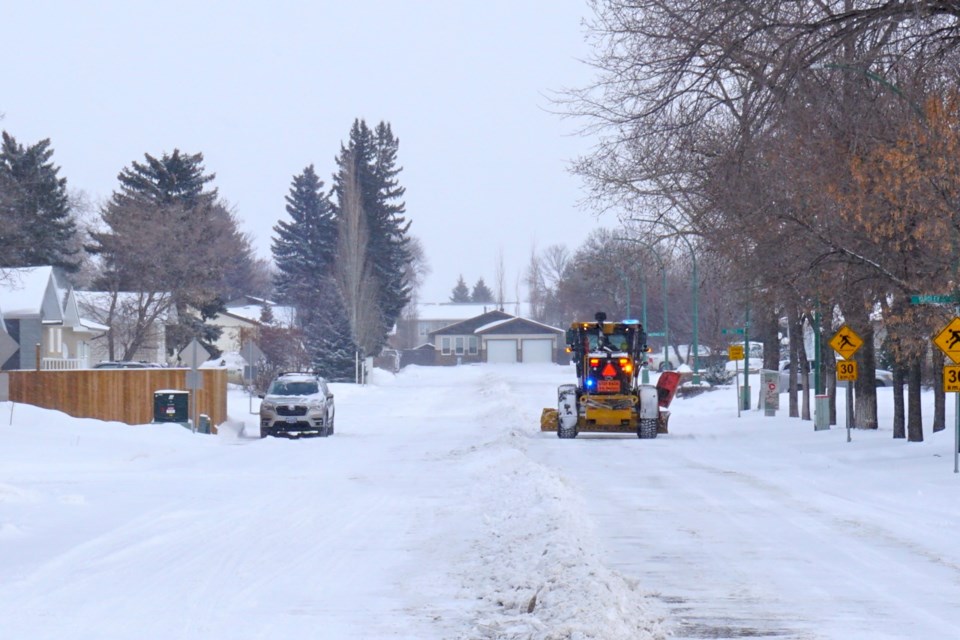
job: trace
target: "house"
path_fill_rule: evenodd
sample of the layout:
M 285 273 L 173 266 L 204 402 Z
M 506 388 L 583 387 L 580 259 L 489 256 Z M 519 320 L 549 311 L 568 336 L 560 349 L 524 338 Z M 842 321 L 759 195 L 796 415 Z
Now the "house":
M 476 362 L 499 363 L 545 363 L 562 361 L 563 330 L 497 310 L 493 310 L 428 333 L 429 342 L 433 345 L 435 354 L 433 364 L 441 365 L 466 364 Z
M 291 306 L 283 306 L 269 300 L 252 296 L 243 296 L 225 303 L 225 310 L 220 312 L 213 318 L 206 322 L 211 325 L 218 326 L 222 329 L 221 337 L 213 345 L 222 352 L 239 352 L 247 335 L 257 335 L 259 329 L 264 323 L 262 319 L 265 308 L 268 308 L 273 320 L 269 323 L 273 326 L 290 328 L 296 325 L 296 309 Z
M 85 316 L 107 327 L 109 331 L 91 340 L 89 359 L 91 364 L 107 360 L 122 359 L 160 363 L 166 363 L 166 327 L 177 322 L 176 310 L 171 301 L 169 292 L 128 292 L 76 291 L 75 294 L 80 311 Z M 135 340 L 140 340 L 140 346 L 131 354 L 125 354 L 127 347 Z M 109 341 L 112 337 L 114 344 L 114 354 L 110 354 Z
M 527 315 L 527 304 L 514 302 L 504 303 L 501 307 L 495 303 L 459 303 L 446 302 L 442 303 L 418 303 L 402 318 L 397 321 L 392 343 L 395 348 L 407 350 L 421 346 L 427 342 L 430 333 L 459 322 L 470 319 L 487 312 L 499 309 L 520 317 Z
M 106 332 L 108 327 L 82 316 L 79 309 L 75 292 L 69 285 L 60 270 L 50 266 L 7 268 L 0 270 L 0 308 L 5 330 L 21 347 L 1 367 L 6 370 L 27 369 L 79 369 L 89 367 L 91 343 L 96 337 Z

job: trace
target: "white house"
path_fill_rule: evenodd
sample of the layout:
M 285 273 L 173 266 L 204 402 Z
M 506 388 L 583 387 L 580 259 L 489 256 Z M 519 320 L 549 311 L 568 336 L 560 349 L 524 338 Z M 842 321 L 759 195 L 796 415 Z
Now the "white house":
M 91 341 L 106 331 L 108 327 L 81 316 L 73 288 L 69 286 L 59 269 L 49 266 L 0 269 L 0 307 L 5 330 L 20 346 L 19 350 L 1 366 L 5 369 L 70 369 L 85 368 L 89 365 Z
M 255 335 L 263 324 L 261 320 L 265 307 L 269 307 L 271 313 L 273 317 L 272 326 L 289 328 L 294 326 L 296 321 L 296 308 L 289 306 L 279 305 L 272 301 L 252 296 L 244 296 L 225 304 L 226 310 L 219 313 L 213 318 L 207 321 L 208 324 L 221 327 L 222 332 L 220 337 L 214 346 L 223 352 L 237 352 L 241 350 L 242 342 L 247 335 Z
M 143 340 L 138 349 L 126 359 L 160 363 L 166 362 L 166 327 L 177 322 L 176 308 L 171 305 L 169 294 L 164 292 L 128 292 L 76 291 L 75 294 L 80 311 L 85 316 L 108 327 L 108 331 L 93 339 L 90 344 L 90 363 L 122 358 L 126 345 L 131 344 L 137 333 L 142 333 Z M 111 336 L 114 341 L 114 355 L 110 355 L 108 341 Z

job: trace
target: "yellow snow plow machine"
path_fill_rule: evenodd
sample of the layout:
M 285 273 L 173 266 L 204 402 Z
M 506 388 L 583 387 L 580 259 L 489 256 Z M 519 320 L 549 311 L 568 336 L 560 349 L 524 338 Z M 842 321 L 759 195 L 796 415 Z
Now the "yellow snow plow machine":
M 574 438 L 582 432 L 636 433 L 640 439 L 654 438 L 660 433 L 667 433 L 669 407 L 679 382 L 679 374 L 669 371 L 661 373 L 656 385 L 637 383 L 640 372 L 647 361 L 646 332 L 638 321 L 607 322 L 605 313 L 597 312 L 594 322 L 575 322 L 566 332 L 567 349 L 576 368 L 577 383 L 558 386 L 558 408 L 544 408 L 541 417 L 541 431 L 556 431 L 559 438 Z

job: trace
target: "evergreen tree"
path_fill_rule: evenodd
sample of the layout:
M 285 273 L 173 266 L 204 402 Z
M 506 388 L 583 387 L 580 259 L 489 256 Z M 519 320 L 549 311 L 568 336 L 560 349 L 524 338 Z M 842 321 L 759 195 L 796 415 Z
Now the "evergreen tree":
M 297 307 L 306 351 L 314 369 L 330 380 L 343 381 L 354 381 L 355 348 L 333 271 L 336 258 L 338 235 L 333 206 L 311 164 L 301 174 L 294 176 L 289 193 L 286 197 L 286 210 L 290 217 L 290 221 L 280 221 L 274 228 L 272 251 L 278 271 L 276 286 L 280 299 Z
M 145 153 L 146 163 L 133 162 L 118 175 L 120 186 L 100 212 L 107 231 L 90 233 L 94 243 L 89 249 L 103 257 L 103 272 L 97 285 L 109 291 L 171 292 L 170 299 L 178 313 L 178 325 L 168 330 L 168 347 L 178 351 L 196 337 L 211 351 L 220 329 L 204 323 L 223 309 L 227 271 L 233 263 L 232 256 L 252 253 L 248 239 L 238 231 L 235 217 L 218 199 L 217 190 L 206 188 L 215 175 L 205 173 L 202 154 L 182 154 L 176 150 L 157 158 Z
M 304 325 L 304 338 L 313 369 L 330 381 L 339 382 L 352 382 L 356 380 L 356 358 L 358 347 L 352 340 L 351 328 L 334 278 L 326 277 L 320 284 L 318 291 L 319 306 L 308 323 Z
M 470 295 L 470 291 L 464 280 L 462 273 L 458 279 L 456 286 L 453 289 L 450 297 L 450 301 L 456 303 L 466 303 L 471 301 Z
M 481 276 L 475 284 L 471 293 L 470 300 L 475 303 L 492 303 L 494 299 L 494 294 L 485 283 Z
M 290 217 L 289 221 L 280 221 L 275 225 L 272 252 L 278 272 L 275 282 L 279 299 L 297 307 L 305 323 L 309 323 L 311 315 L 320 304 L 316 298 L 320 289 L 318 282 L 329 276 L 336 252 L 337 236 L 333 205 L 323 190 L 324 185 L 310 164 L 300 175 L 294 176 L 289 193 L 286 197 L 286 211 Z
M 80 262 L 75 241 L 77 230 L 66 187 L 66 179 L 58 177 L 59 169 L 50 161 L 53 154 L 48 138 L 26 148 L 4 130 L 0 150 L 0 246 L 4 247 L 0 260 L 0 266 L 29 266 L 52 265 L 73 272 L 79 268 Z

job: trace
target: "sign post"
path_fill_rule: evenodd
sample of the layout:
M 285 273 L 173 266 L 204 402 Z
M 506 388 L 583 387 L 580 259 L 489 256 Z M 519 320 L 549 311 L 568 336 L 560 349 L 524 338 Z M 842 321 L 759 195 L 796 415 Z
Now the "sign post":
M 954 317 L 948 325 L 934 338 L 934 342 L 953 363 L 960 363 L 960 317 Z M 960 367 L 952 365 L 944 366 L 943 379 L 945 392 L 960 392 Z M 954 473 L 960 472 L 960 393 L 956 396 L 955 409 L 956 422 L 954 432 L 955 439 L 954 446 Z
M 243 370 L 243 381 L 249 392 L 249 410 L 251 415 L 254 415 L 253 406 L 253 400 L 254 394 L 253 383 L 256 378 L 260 363 L 266 359 L 265 355 L 253 340 L 248 340 L 242 345 L 240 353 L 246 363 Z M 645 374 L 647 369 L 644 369 Z
M 850 360 L 863 343 L 862 338 L 847 325 L 842 325 L 829 342 L 830 346 L 845 359 L 837 364 L 837 380 L 847 380 L 846 401 L 846 418 L 847 442 L 851 442 L 851 430 L 853 426 L 853 383 L 857 378 L 857 363 Z
M 183 362 L 190 367 L 191 371 L 187 375 L 187 386 L 191 393 L 190 404 L 191 402 L 191 414 L 193 422 L 192 431 L 196 433 L 199 426 L 199 409 L 197 399 L 197 391 L 203 389 L 203 379 L 198 367 L 210 358 L 210 354 L 206 350 L 196 339 L 193 339 L 189 345 L 180 353 L 180 357 Z
M 741 417 L 740 382 L 739 381 L 739 361 L 744 359 L 744 350 L 742 345 L 730 345 L 728 348 L 728 359 L 735 362 L 735 371 L 736 393 L 738 418 Z

